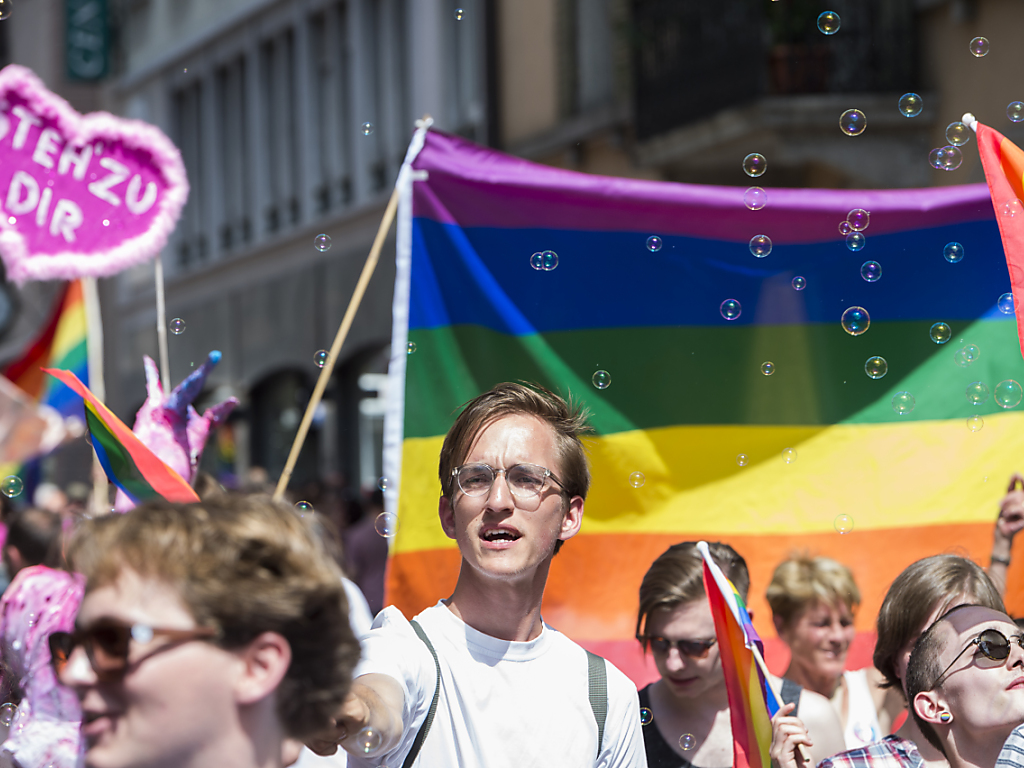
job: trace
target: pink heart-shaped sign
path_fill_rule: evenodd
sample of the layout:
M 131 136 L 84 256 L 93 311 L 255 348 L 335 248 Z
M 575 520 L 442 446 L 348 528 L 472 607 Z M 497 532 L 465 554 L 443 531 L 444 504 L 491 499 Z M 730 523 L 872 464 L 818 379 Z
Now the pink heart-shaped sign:
M 159 129 L 143 122 L 119 118 L 107 113 L 78 114 L 66 101 L 46 89 L 39 77 L 24 67 L 10 65 L 0 70 L 0 250 L 9 278 L 17 282 L 111 275 L 157 255 L 175 226 L 188 195 L 188 183 L 180 152 Z

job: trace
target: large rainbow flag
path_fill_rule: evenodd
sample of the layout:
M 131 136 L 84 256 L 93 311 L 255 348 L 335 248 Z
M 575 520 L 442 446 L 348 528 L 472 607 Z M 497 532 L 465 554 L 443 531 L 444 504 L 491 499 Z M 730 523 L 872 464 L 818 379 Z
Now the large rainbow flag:
M 389 409 L 385 427 L 385 474 L 395 481 L 385 499 L 400 518 L 387 577 L 389 599 L 410 615 L 451 593 L 460 566 L 459 552 L 437 522 L 437 462 L 442 439 L 461 403 L 503 380 L 532 380 L 585 401 L 598 434 L 588 442 L 594 478 L 581 532 L 555 557 L 545 597 L 544 618 L 585 646 L 613 660 L 639 682 L 654 678 L 633 637 L 640 579 L 653 559 L 674 542 L 702 539 L 728 541 L 745 557 L 751 569 L 750 608 L 774 672 L 785 668 L 764 594 L 776 564 L 797 550 L 832 556 L 852 566 L 865 599 L 856 620 L 862 639 L 852 663 L 868 663 L 877 608 L 890 582 L 909 562 L 941 551 L 962 551 L 987 566 L 999 498 L 1024 455 L 1024 415 L 1017 399 L 1024 373 L 1012 310 L 1001 298 L 1011 287 L 986 185 L 890 191 L 772 189 L 770 168 L 762 180 L 768 202 L 758 211 L 744 205 L 745 189 L 591 176 L 534 164 L 434 131 L 419 132 L 402 175 Z M 838 227 L 855 208 L 871 212 L 862 250 L 852 250 Z M 867 309 L 871 326 L 857 336 L 845 331 L 840 318 L 852 306 Z M 1015 561 L 1009 573 L 1011 611 L 1024 612 L 1023 569 Z M 761 259 L 752 252 L 751 239 L 770 237 L 772 250 Z

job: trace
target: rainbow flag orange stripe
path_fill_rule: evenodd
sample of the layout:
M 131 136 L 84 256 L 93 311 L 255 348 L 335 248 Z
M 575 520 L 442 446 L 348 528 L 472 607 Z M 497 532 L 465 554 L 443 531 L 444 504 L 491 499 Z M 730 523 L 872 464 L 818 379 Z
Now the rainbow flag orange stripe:
M 769 750 L 771 742 L 771 715 L 779 706 L 754 657 L 754 649 L 763 656 L 763 647 L 751 621 L 741 596 L 710 556 L 706 544 L 702 541 L 698 545 L 704 560 L 703 581 L 714 619 L 722 667 L 728 695 L 734 744 L 734 768 L 770 768 Z

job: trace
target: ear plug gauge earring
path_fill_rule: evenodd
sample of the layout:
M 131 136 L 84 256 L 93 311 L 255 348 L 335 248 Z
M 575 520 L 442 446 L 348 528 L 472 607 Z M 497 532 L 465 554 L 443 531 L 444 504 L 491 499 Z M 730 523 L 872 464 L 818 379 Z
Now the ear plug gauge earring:
M 952 714 L 948 712 L 942 712 L 939 716 L 940 721 L 943 723 L 949 723 L 952 719 Z

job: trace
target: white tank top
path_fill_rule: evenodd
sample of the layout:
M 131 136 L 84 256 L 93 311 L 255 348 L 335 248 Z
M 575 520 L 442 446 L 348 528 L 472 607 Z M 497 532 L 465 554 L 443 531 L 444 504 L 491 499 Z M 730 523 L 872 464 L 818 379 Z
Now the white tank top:
M 847 706 L 847 719 L 844 735 L 846 749 L 854 749 L 879 740 L 883 737 L 877 715 L 865 669 L 853 671 L 847 671 L 842 674 L 846 683 L 848 701 Z

